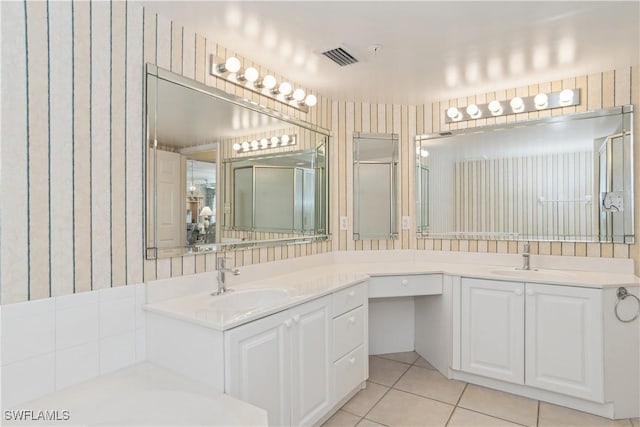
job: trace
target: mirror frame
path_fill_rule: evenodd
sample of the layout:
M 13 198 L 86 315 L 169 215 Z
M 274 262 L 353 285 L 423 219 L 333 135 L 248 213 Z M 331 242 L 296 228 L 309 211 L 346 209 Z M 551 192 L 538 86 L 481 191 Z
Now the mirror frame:
M 301 128 L 327 136 L 325 156 L 328 161 L 332 133 L 328 130 L 308 122 L 293 118 L 247 99 L 204 84 L 162 68 L 147 62 L 145 66 L 144 91 L 144 100 L 143 175 L 144 182 L 143 189 L 143 206 L 144 217 L 143 236 L 146 259 L 153 259 L 231 251 L 252 248 L 270 247 L 330 240 L 330 196 L 329 173 L 325 174 L 326 200 L 324 204 L 326 227 L 326 233 L 319 235 L 304 235 L 288 238 L 265 240 L 252 240 L 229 243 L 220 243 L 191 247 L 185 245 L 180 253 L 176 250 L 180 248 L 166 249 L 166 254 L 161 253 L 158 248 L 149 246 L 148 232 L 150 217 L 155 212 L 150 212 L 150 207 L 155 205 L 156 201 L 155 188 L 155 179 L 148 176 L 149 151 L 154 145 L 154 141 L 150 141 L 150 123 L 154 123 L 157 112 L 157 102 L 158 94 L 156 93 L 156 105 L 150 106 L 148 102 L 148 77 L 151 76 L 167 81 L 221 100 L 271 117 Z M 220 167 L 218 167 L 216 173 L 219 179 Z M 222 160 L 218 158 L 216 162 L 219 166 Z M 149 188 L 153 182 L 153 188 Z
M 422 203 L 421 194 L 421 183 L 417 181 L 419 177 L 421 141 L 438 139 L 487 131 L 504 130 L 516 128 L 564 122 L 608 116 L 621 115 L 624 127 L 628 123 L 628 129 L 623 130 L 624 135 L 629 135 L 631 139 L 630 144 L 630 157 L 628 161 L 635 175 L 634 148 L 634 123 L 633 116 L 629 119 L 628 115 L 634 113 L 634 105 L 625 105 L 583 112 L 572 113 L 556 116 L 483 126 L 471 127 L 463 129 L 416 135 L 414 139 L 416 150 L 415 158 L 416 164 L 416 183 L 414 195 L 416 199 L 416 208 L 419 212 Z M 510 237 L 491 239 L 479 237 L 462 237 L 450 236 L 444 237 L 441 233 L 432 234 L 428 231 L 421 231 L 421 225 L 416 223 L 416 238 L 421 239 L 439 239 L 464 240 L 468 239 L 475 240 L 548 241 L 540 238 L 531 238 L 521 239 Z M 623 235 L 624 241 L 613 243 L 630 244 L 635 244 L 635 224 L 634 220 L 635 212 L 634 200 L 635 196 L 633 176 L 629 185 L 630 198 L 625 203 L 625 209 L 631 210 L 630 221 L 631 234 Z M 608 240 L 593 241 L 592 243 L 610 243 L 614 241 L 610 235 Z M 562 240 L 570 242 L 579 240 Z

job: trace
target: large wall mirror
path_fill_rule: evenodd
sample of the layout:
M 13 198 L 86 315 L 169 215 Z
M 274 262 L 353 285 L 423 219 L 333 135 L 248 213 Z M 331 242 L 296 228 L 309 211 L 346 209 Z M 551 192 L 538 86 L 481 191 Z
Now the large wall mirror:
M 327 158 L 329 132 L 313 125 L 293 119 L 250 102 L 147 63 L 146 84 L 146 206 L 145 219 L 146 255 L 149 259 L 290 243 L 327 239 Z
M 417 232 L 419 237 L 459 239 L 572 241 L 634 243 L 633 148 L 633 106 L 625 106 L 602 110 L 507 124 L 481 127 L 416 137 Z

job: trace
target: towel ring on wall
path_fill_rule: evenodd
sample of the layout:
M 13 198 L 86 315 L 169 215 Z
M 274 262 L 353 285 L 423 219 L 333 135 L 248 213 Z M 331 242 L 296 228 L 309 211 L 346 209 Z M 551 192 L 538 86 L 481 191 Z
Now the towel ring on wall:
M 619 321 L 626 323 L 632 322 L 640 316 L 640 298 L 633 294 L 629 293 L 625 287 L 619 287 L 616 294 L 618 299 L 615 305 L 614 311 L 616 316 Z M 626 299 L 628 297 L 634 297 L 638 305 L 638 309 L 635 315 L 629 319 L 622 319 L 618 312 L 618 306 L 621 301 Z

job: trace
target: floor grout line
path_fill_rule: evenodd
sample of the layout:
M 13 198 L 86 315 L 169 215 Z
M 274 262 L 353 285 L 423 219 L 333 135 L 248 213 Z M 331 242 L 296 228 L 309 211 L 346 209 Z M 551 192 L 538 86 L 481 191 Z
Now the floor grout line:
M 528 425 L 498 416 L 462 406 L 461 403 L 463 397 L 467 391 L 470 383 L 464 382 L 464 386 L 455 404 L 397 388 L 395 387 L 409 371 L 411 367 L 415 366 L 422 369 L 439 371 L 434 368 L 430 368 L 422 366 L 417 366 L 416 363 L 420 360 L 420 356 L 411 364 L 388 358 L 383 357 L 379 355 L 370 355 L 370 357 L 377 357 L 384 360 L 399 363 L 407 367 L 391 385 L 382 384 L 378 382 L 367 379 L 366 381 L 386 389 L 379 398 L 378 397 L 367 412 L 362 416 L 353 413 L 343 408 L 348 402 L 338 409 L 350 415 L 358 418 L 355 427 L 365 420 L 373 422 L 388 427 L 388 426 L 368 417 L 369 415 L 385 397 L 389 394 L 390 390 L 406 393 L 421 398 L 454 407 L 443 427 L 449 426 L 454 414 L 458 408 L 498 420 L 525 427 L 529 427 Z M 541 401 L 536 399 L 537 402 L 535 427 L 540 427 Z M 631 427 L 635 427 L 631 418 L 625 419 Z M 357 394 L 363 390 L 359 390 Z
M 389 388 L 384 392 L 384 393 L 376 402 L 365 414 L 362 418 L 366 418 L 369 413 L 377 406 L 388 393 L 389 391 L 393 389 L 393 387 L 406 373 L 412 365 L 409 365 L 409 368 L 406 369 L 391 386 L 388 386 L 370 381 L 376 384 L 384 386 Z M 379 423 L 377 421 L 373 420 L 371 420 L 377 423 Z M 399 362 L 397 363 L 401 363 L 403 362 Z M 388 360 L 390 359 L 385 359 Z
M 489 414 L 472 409 L 466 408 L 462 406 L 456 406 L 456 409 L 460 408 L 460 409 L 476 413 L 482 415 L 487 416 L 491 418 L 503 421 L 520 426 L 525 427 L 531 427 L 526 424 L 522 424 L 522 423 L 511 420 L 494 415 Z

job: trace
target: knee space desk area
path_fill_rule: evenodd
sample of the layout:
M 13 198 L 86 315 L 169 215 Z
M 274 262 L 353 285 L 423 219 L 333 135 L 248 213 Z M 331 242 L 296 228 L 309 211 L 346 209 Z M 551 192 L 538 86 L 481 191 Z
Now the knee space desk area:
M 323 422 L 364 385 L 368 374 L 368 355 L 414 350 L 447 377 L 537 399 L 612 418 L 639 417 L 640 384 L 640 322 L 623 323 L 615 318 L 616 289 L 624 286 L 633 296 L 639 293 L 640 279 L 633 274 L 633 260 L 532 256 L 532 271 L 517 270 L 519 255 L 451 253 L 404 250 L 381 252 L 338 252 L 244 267 L 231 285 L 236 295 L 261 289 L 279 289 L 288 297 L 256 306 L 247 313 L 221 313 L 207 292 L 216 282 L 211 272 L 180 279 L 179 291 L 170 279 L 150 283 L 147 289 L 147 357 L 151 361 L 207 383 L 238 398 L 268 410 L 270 423 L 290 425 L 309 425 Z M 278 390 L 252 378 L 252 372 L 270 372 L 270 383 L 287 384 Z M 262 356 L 251 358 L 252 351 Z

